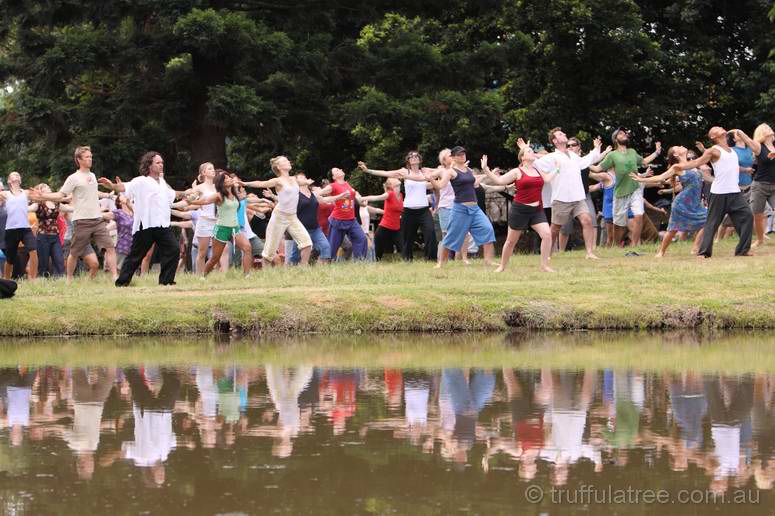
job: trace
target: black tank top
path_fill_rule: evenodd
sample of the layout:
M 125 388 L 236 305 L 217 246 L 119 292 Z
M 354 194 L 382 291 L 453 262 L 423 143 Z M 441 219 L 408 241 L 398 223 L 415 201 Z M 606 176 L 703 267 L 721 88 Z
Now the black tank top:
M 456 169 L 455 170 L 457 174 L 455 178 L 450 180 L 455 196 L 455 202 L 460 203 L 477 202 L 477 198 L 474 186 L 475 182 L 475 178 L 472 170 L 470 168 L 463 171 Z

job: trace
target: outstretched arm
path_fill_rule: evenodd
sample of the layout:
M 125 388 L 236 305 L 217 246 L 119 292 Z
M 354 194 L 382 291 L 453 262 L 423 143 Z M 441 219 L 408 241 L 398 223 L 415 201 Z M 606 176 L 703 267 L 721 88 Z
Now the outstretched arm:
M 194 206 L 203 206 L 215 203 L 222 203 L 222 197 L 218 192 L 207 197 L 202 198 L 188 201 L 188 204 Z
M 238 181 L 239 184 L 246 187 L 261 189 L 262 188 L 272 188 L 276 187 L 277 178 L 273 178 L 265 181 L 258 180 L 254 181 Z
M 360 200 L 365 200 L 367 202 L 378 202 L 386 200 L 388 196 L 387 192 L 384 193 L 379 195 L 364 196 L 360 198 L 362 199 Z
M 678 167 L 682 170 L 688 170 L 702 166 L 700 165 L 705 165 L 711 162 L 712 159 L 718 155 L 718 151 L 713 148 L 709 148 L 711 149 L 706 149 L 702 155 L 694 160 L 687 162 L 674 165 Z
M 656 176 L 648 177 L 640 176 L 636 174 L 630 174 L 630 178 L 639 183 L 647 185 L 660 185 L 674 176 L 681 170 L 676 164 L 663 173 Z
M 753 151 L 754 155 L 758 157 L 761 151 L 761 145 L 759 142 L 755 141 L 750 138 L 742 131 L 738 129 L 731 130 L 736 131 L 737 135 L 741 137 L 747 146 Z
M 400 179 L 404 177 L 405 169 L 403 168 L 389 171 L 369 169 L 365 162 L 359 161 L 358 164 L 358 168 L 364 172 L 372 175 L 389 178 L 395 178 Z
M 648 165 L 661 154 L 662 149 L 661 142 L 656 142 L 655 149 L 655 151 L 650 155 L 643 160 L 643 166 L 647 166 Z
M 436 189 L 440 190 L 444 188 L 449 182 L 451 178 L 452 172 L 453 174 L 453 169 L 443 169 L 439 177 L 437 178 L 430 178 L 431 182 Z
M 124 184 L 119 177 L 115 177 L 115 183 L 104 177 L 98 179 L 98 184 L 115 192 L 124 192 L 126 189 Z M 45 200 L 50 200 L 49 198 Z
M 480 162 L 482 170 L 487 178 L 495 185 L 507 185 L 521 178 L 521 171 L 516 167 L 505 174 L 499 175 L 494 172 L 489 168 L 487 155 L 483 155 Z

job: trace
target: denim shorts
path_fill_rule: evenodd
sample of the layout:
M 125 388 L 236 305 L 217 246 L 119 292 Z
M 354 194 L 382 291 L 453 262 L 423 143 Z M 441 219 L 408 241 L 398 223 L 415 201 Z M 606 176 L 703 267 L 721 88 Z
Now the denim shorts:
M 456 252 L 460 251 L 464 242 L 466 234 L 470 233 L 477 246 L 495 242 L 495 236 L 493 227 L 490 221 L 478 205 L 467 205 L 456 202 L 452 209 L 452 214 L 446 235 L 441 244 L 448 249 Z

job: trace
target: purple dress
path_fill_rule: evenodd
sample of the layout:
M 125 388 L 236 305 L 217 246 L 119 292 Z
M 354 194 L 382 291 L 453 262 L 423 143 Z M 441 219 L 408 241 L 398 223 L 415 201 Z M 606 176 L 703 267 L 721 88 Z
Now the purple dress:
M 119 208 L 113 211 L 117 228 L 117 236 L 116 253 L 127 256 L 130 251 L 132 243 L 132 236 L 133 216 L 128 214 Z

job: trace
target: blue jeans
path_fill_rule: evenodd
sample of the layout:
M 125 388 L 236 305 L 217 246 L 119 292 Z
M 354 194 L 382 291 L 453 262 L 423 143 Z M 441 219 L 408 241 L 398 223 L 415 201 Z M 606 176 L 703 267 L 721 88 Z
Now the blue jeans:
M 335 256 L 341 245 L 345 235 L 347 235 L 352 244 L 352 255 L 353 259 L 365 259 L 367 252 L 367 238 L 361 227 L 355 219 L 349 220 L 338 220 L 331 217 L 330 224 L 329 242 L 331 249 L 331 255 Z
M 474 242 L 478 246 L 495 242 L 495 235 L 491 222 L 477 205 L 466 205 L 456 202 L 453 207 L 451 219 L 445 236 L 443 240 L 442 245 L 448 249 L 457 252 L 461 250 L 466 234 L 470 232 Z
M 59 235 L 38 234 L 37 239 L 38 269 L 38 275 L 42 277 L 48 274 L 52 276 L 61 276 L 65 273 L 63 250 L 60 242 Z M 49 259 L 52 263 L 49 269 Z
M 328 240 L 320 227 L 311 230 L 306 228 L 313 243 L 313 249 L 319 253 L 319 259 L 324 260 L 331 260 L 331 248 Z M 300 261 L 300 251 L 295 241 L 291 240 L 285 240 L 285 261 L 286 265 L 297 265 Z

